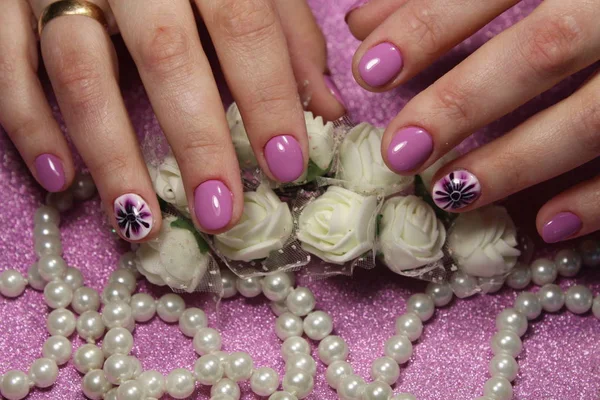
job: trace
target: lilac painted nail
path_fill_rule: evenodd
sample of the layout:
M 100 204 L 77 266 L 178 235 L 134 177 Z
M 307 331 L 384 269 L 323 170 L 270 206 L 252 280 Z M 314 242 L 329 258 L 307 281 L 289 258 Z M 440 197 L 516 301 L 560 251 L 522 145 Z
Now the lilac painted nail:
M 204 229 L 210 231 L 214 231 L 222 229 L 230 223 L 232 217 L 233 201 L 233 196 L 231 192 L 225 184 L 218 180 L 208 180 L 199 185 L 194 192 L 194 211 L 199 224 Z
M 333 81 L 329 76 L 325 75 L 324 78 L 325 84 L 328 88 L 330 92 L 343 107 L 346 108 L 345 104 L 337 87 Z
M 562 212 L 557 214 L 548 222 L 544 226 L 542 230 L 542 238 L 547 243 L 554 243 L 562 241 L 577 233 L 582 228 L 582 221 L 578 216 L 570 212 Z
M 291 182 L 300 178 L 304 171 L 304 160 L 302 151 L 299 143 L 293 136 L 287 135 L 282 135 L 274 137 L 268 141 L 264 149 L 265 156 L 269 169 L 276 179 L 282 182 Z
M 400 72 L 403 66 L 403 59 L 399 50 L 391 43 L 384 42 L 373 47 L 364 54 L 359 63 L 359 72 L 363 80 L 371 87 L 377 87 L 385 85 L 397 76 Z
M 423 129 L 418 127 L 407 127 L 398 131 L 394 136 L 388 148 L 387 157 L 394 171 L 399 172 L 404 172 L 412 170 L 418 167 L 429 158 L 433 150 L 433 141 L 431 135 Z
M 49 192 L 58 192 L 62 190 L 66 182 L 63 165 L 62 161 L 54 155 L 50 154 L 41 154 L 35 160 L 35 167 L 40 184 Z
M 476 176 L 465 170 L 458 170 L 450 173 L 437 181 L 433 187 L 433 198 L 437 206 L 445 210 L 454 210 L 462 208 L 472 203 L 480 197 L 481 193 L 481 186 Z
M 136 194 L 130 193 L 119 196 L 114 202 L 114 213 L 121 236 L 129 240 L 137 241 L 146 237 L 152 229 L 154 221 L 151 209 L 144 199 Z

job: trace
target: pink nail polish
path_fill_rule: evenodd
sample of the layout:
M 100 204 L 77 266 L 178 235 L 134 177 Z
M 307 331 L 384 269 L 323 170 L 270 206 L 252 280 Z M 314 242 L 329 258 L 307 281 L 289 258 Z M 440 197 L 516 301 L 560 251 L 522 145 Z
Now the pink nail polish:
M 431 135 L 423 129 L 418 127 L 405 127 L 397 132 L 392 139 L 387 151 L 387 156 L 388 160 L 391 165 L 393 170 L 397 172 L 404 172 L 412 170 L 418 167 L 429 158 L 433 150 L 433 141 Z
M 400 72 L 403 66 L 403 59 L 399 50 L 391 43 L 384 42 L 373 47 L 364 54 L 359 63 L 359 72 L 363 80 L 371 87 L 379 87 L 385 85 L 396 77 Z
M 225 184 L 218 180 L 208 180 L 198 186 L 194 192 L 194 209 L 197 220 L 201 227 L 208 231 L 214 231 L 219 230 L 227 226 L 231 222 L 233 207 L 233 196 L 231 192 Z
M 451 211 L 463 208 L 469 205 L 478 199 L 481 194 L 481 186 L 476 176 L 465 170 L 458 170 L 450 173 L 436 182 L 432 190 L 432 196 L 436 205 L 442 209 Z
M 283 135 L 274 137 L 268 141 L 264 149 L 265 156 L 269 169 L 276 179 L 283 183 L 297 180 L 304 173 L 304 160 L 302 151 L 299 143 L 293 136 L 287 135 Z
M 324 78 L 325 84 L 328 88 L 330 92 L 343 107 L 346 108 L 345 104 L 337 87 L 333 81 L 329 76 L 325 75 Z
M 582 221 L 578 216 L 570 212 L 562 212 L 557 214 L 549 221 L 545 224 L 542 230 L 542 238 L 547 243 L 555 243 L 567 239 L 578 232 L 582 226 Z
M 66 180 L 62 161 L 54 155 L 50 154 L 41 154 L 36 158 L 34 162 L 39 182 L 48 192 L 58 192 L 62 190 L 66 183 Z
M 118 197 L 114 202 L 114 213 L 118 227 L 123 238 L 133 241 L 137 241 L 146 237 L 152 229 L 154 220 L 151 209 L 142 197 L 133 193 L 129 193 Z

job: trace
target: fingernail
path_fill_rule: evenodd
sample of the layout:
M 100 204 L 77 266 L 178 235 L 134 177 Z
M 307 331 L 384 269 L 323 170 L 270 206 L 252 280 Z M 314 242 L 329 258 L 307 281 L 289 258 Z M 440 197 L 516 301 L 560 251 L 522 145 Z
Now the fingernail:
M 433 198 L 437 206 L 445 210 L 454 210 L 464 208 L 479 198 L 481 194 L 481 187 L 479 182 L 475 175 L 465 170 L 458 170 L 450 173 L 436 182 L 433 188 Z
M 49 192 L 58 192 L 62 190 L 66 183 L 66 180 L 62 161 L 54 155 L 50 154 L 41 154 L 35 160 L 35 167 L 40 184 Z
M 324 78 L 325 83 L 328 88 L 330 92 L 343 107 L 346 108 L 345 104 L 337 87 L 333 81 L 329 76 L 325 75 Z
M 114 202 L 114 213 L 121 236 L 129 240 L 136 241 L 140 240 L 146 237 L 152 229 L 154 222 L 152 212 L 149 206 L 143 198 L 136 194 L 130 193 L 119 196 Z
M 222 182 L 218 180 L 208 180 L 199 185 L 194 192 L 194 208 L 196 217 L 198 222 L 203 229 L 210 231 L 214 231 L 219 230 L 227 226 L 230 222 L 232 217 L 233 201 L 233 195 L 227 186 Z
M 547 243 L 554 243 L 562 241 L 577 233 L 582 228 L 582 221 L 578 216 L 570 212 L 562 212 L 557 214 L 548 222 L 544 226 L 542 230 L 542 238 Z
M 348 9 L 346 13 L 346 18 L 348 15 L 348 14 L 357 9 L 362 7 L 367 4 L 370 0 L 358 0 L 352 4 Z
M 388 148 L 387 158 L 394 171 L 399 172 L 404 172 L 412 170 L 418 167 L 429 158 L 433 150 L 433 141 L 431 135 L 423 129 L 418 127 L 407 127 L 398 131 L 394 136 Z
M 264 149 L 266 159 L 269 169 L 276 179 L 282 182 L 291 182 L 296 180 L 304 173 L 304 160 L 302 151 L 299 143 L 293 136 L 287 135 L 282 135 L 274 137 L 268 141 Z
M 403 67 L 403 59 L 399 50 L 391 43 L 384 42 L 373 47 L 364 54 L 359 63 L 359 72 L 363 80 L 371 87 L 378 87 L 384 85 L 396 77 Z

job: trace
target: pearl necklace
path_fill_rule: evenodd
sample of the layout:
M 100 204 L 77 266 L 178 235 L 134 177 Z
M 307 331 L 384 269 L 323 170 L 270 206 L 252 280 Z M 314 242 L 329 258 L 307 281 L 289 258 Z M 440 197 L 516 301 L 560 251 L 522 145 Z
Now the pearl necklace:
M 334 325 L 331 317 L 323 311 L 314 311 L 316 300 L 311 289 L 296 286 L 292 274 L 278 273 L 262 278 L 238 278 L 229 271 L 221 271 L 225 298 L 234 297 L 238 292 L 247 298 L 263 294 L 272 301 L 271 308 L 276 315 L 275 332 L 282 341 L 282 356 L 287 365 L 282 383 L 283 391 L 276 392 L 279 385 L 279 375 L 271 368 L 254 368 L 252 359 L 245 351 L 228 354 L 221 351 L 221 340 L 219 332 L 207 326 L 206 314 L 198 308 L 186 308 L 184 300 L 176 294 L 163 295 L 158 301 L 143 293 L 135 294 L 137 275 L 132 252 L 123 255 L 119 262 L 120 268 L 113 272 L 101 296 L 93 289 L 83 286 L 83 277 L 79 270 L 67 266 L 60 256 L 62 248 L 58 226 L 61 217 L 55 209 L 43 205 L 35 214 L 36 252 L 41 259 L 29 268 L 27 280 L 18 271 L 8 270 L 0 274 L 0 294 L 6 297 L 18 297 L 28 284 L 36 290 L 43 290 L 45 302 L 53 310 L 47 317 L 47 327 L 51 336 L 43 345 L 41 358 L 33 362 L 28 374 L 14 370 L 5 373 L 0 382 L 0 393 L 9 400 L 21 400 L 33 387 L 46 388 L 54 384 L 58 375 L 58 365 L 64 365 L 71 357 L 71 343 L 68 338 L 75 330 L 87 343 L 78 348 L 73 357 L 74 367 L 83 374 L 82 389 L 87 398 L 111 400 L 158 399 L 166 393 L 177 399 L 187 398 L 194 392 L 196 382 L 211 386 L 211 400 L 237 400 L 240 396 L 239 381 L 250 380 L 251 391 L 260 396 L 270 396 L 268 400 L 294 400 L 306 398 L 313 390 L 317 364 L 310 354 L 310 345 L 301 335 L 319 342 L 318 357 L 327 366 L 325 378 L 342 400 L 415 400 L 414 396 L 407 393 L 393 394 L 391 387 L 399 377 L 399 366 L 412 357 L 412 343 L 421 336 L 424 323 L 432 317 L 436 308 L 449 304 L 455 291 L 459 297 L 472 283 L 467 275 L 454 274 L 450 284 L 430 283 L 425 292 L 412 295 L 407 302 L 407 311 L 396 320 L 396 334 L 385 342 L 384 355 L 373 362 L 371 370 L 372 383 L 367 383 L 355 374 L 346 360 L 350 350 L 343 339 L 331 334 Z M 514 288 L 523 288 L 532 281 L 543 286 L 537 294 L 526 292 L 519 294 L 513 308 L 504 309 L 496 319 L 497 332 L 490 342 L 494 355 L 489 366 L 491 377 L 484 386 L 482 400 L 507 400 L 513 397 L 511 383 L 518 371 L 517 357 L 522 348 L 521 337 L 527 329 L 528 321 L 537 318 L 543 311 L 556 312 L 565 305 L 569 311 L 580 315 L 591 309 L 600 320 L 600 296 L 595 298 L 587 287 L 576 285 L 564 292 L 553 282 L 558 275 L 573 276 L 581 269 L 582 255 L 570 250 L 563 250 L 556 255 L 555 262 L 539 258 L 531 267 L 517 266 L 507 278 L 506 284 Z M 177 323 L 183 334 L 193 338 L 193 347 L 200 356 L 195 365 L 193 373 L 185 369 L 174 369 L 166 378 L 156 371 L 142 371 L 140 361 L 129 354 L 133 346 L 132 332 L 136 322 L 148 322 L 156 314 L 166 323 Z M 592 264 L 597 258 L 595 252 L 583 252 L 583 260 Z M 502 285 L 491 281 L 488 292 L 497 291 Z M 581 249 L 596 248 L 585 241 Z M 103 338 L 102 349 L 94 344 Z M 101 315 L 98 311 L 101 301 L 104 305 Z M 69 305 L 79 316 L 67 309 Z

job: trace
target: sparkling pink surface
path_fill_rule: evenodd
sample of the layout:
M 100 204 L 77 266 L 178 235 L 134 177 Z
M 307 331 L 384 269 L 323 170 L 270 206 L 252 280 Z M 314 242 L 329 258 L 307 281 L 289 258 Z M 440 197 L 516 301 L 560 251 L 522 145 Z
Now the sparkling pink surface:
M 491 356 L 488 343 L 494 331 L 494 319 L 501 308 L 512 303 L 517 293 L 505 288 L 500 294 L 456 301 L 438 313 L 427 326 L 413 358 L 402 371 L 396 391 L 411 391 L 420 400 L 465 400 L 479 396 L 487 376 L 487 365 Z M 578 317 L 562 313 L 545 317 L 534 324 L 524 338 L 525 350 L 519 361 L 521 371 L 515 383 L 515 398 L 523 400 L 600 399 L 600 322 L 589 315 Z M 317 295 L 318 307 L 331 313 L 334 319 L 337 333 L 346 339 L 351 350 L 350 360 L 359 374 L 368 379 L 370 361 L 381 353 L 384 339 L 392 335 L 394 318 L 403 312 L 408 295 L 423 289 L 423 283 L 396 276 L 379 266 L 373 271 L 359 271 L 356 278 L 341 277 L 318 282 L 305 282 Z M 312 0 L 312 5 L 329 41 L 330 70 L 353 118 L 383 124 L 390 120 L 407 100 L 484 42 L 529 13 L 539 1 L 523 1 L 453 51 L 440 62 L 400 89 L 385 94 L 372 94 L 360 89 L 352 79 L 350 71 L 351 58 L 357 43 L 350 35 L 343 21 L 344 10 L 353 0 Z M 33 252 L 32 221 L 33 212 L 43 199 L 43 191 L 32 179 L 6 135 L 0 132 L 0 261 L 0 270 L 15 268 L 24 272 L 35 259 Z M 112 235 L 96 200 L 81 204 L 63 216 L 61 227 L 66 260 L 83 271 L 88 285 L 100 289 L 126 247 Z M 260 366 L 273 366 L 282 373 L 283 365 L 279 352 L 280 344 L 273 331 L 274 317 L 264 299 L 248 300 L 237 298 L 221 303 L 218 327 L 222 333 L 225 351 L 248 350 Z M 41 345 L 46 338 L 45 319 L 48 312 L 39 293 L 27 288 L 26 294 L 15 300 L 0 299 L 0 374 L 14 368 L 25 369 L 41 354 Z M 196 358 L 190 340 L 184 337 L 175 326 L 169 326 L 156 319 L 136 329 L 134 354 L 140 359 L 145 369 L 159 369 L 163 374 L 176 367 L 191 368 Z M 485 128 L 466 143 L 464 149 L 484 142 L 503 133 L 540 108 L 545 107 L 572 92 L 585 77 L 585 73 L 571 79 L 498 122 Z M 129 60 L 122 56 L 122 87 L 132 120 L 140 136 L 156 133 L 159 129 L 143 90 Z M 34 390 L 29 399 L 83 399 L 80 389 L 81 377 L 70 364 L 61 369 L 57 384 L 51 390 Z M 526 231 L 534 224 L 536 208 L 563 186 L 558 184 L 533 189 L 540 200 L 527 207 L 517 200 L 508 200 L 507 205 L 518 204 L 512 211 Z M 312 400 L 336 399 L 336 394 L 325 385 L 320 365 L 315 392 L 308 398 Z M 214 325 L 217 321 L 213 306 L 207 296 L 185 296 L 189 303 L 205 307 Z M 581 274 L 577 281 L 592 285 L 595 293 L 600 291 L 600 274 L 588 270 Z M 142 289 L 158 296 L 165 291 L 142 283 Z M 194 399 L 209 399 L 207 387 L 194 393 Z M 255 398 L 244 385 L 244 400 Z

